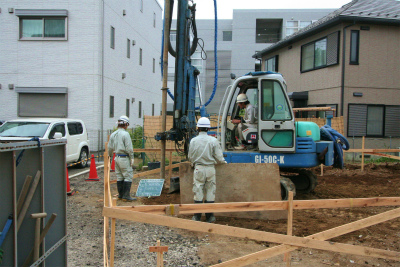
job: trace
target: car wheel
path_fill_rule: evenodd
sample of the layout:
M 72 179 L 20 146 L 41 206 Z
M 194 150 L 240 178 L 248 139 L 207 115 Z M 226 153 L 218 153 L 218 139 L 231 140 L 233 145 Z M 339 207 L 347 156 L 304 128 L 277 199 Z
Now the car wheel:
M 80 153 L 80 158 L 79 156 L 78 162 L 79 162 L 77 166 L 81 168 L 84 168 L 88 166 L 88 150 L 86 148 L 82 148 L 81 152 Z

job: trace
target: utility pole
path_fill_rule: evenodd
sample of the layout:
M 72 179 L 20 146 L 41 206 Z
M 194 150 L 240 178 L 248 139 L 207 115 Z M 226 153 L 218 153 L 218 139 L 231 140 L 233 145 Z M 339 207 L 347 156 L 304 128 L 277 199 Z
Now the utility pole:
M 168 51 L 170 32 L 170 26 L 171 21 L 170 14 L 170 0 L 165 0 L 164 11 L 164 28 L 163 61 L 163 75 L 162 96 L 162 132 L 166 132 L 166 114 L 168 82 Z M 166 141 L 164 138 L 161 142 L 161 155 L 160 178 L 165 180 L 165 161 Z

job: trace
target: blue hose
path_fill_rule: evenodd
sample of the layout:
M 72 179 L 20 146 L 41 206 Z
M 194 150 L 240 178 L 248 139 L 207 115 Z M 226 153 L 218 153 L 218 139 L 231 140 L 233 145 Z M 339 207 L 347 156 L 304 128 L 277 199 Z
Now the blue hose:
M 217 14 L 217 6 L 216 1 L 218 0 L 214 0 L 215 20 L 215 24 L 214 45 L 214 49 L 215 53 L 214 54 L 215 66 L 215 70 L 214 87 L 211 95 L 209 99 L 205 104 L 205 106 L 209 106 L 208 105 L 212 100 L 215 95 L 216 90 L 218 81 L 218 70 L 217 49 L 217 35 L 218 31 Z M 161 74 L 163 77 L 163 63 L 164 43 L 164 32 L 165 22 L 163 25 L 162 35 L 161 56 Z M 174 97 L 169 89 L 167 89 L 168 94 L 173 101 Z M 195 110 L 200 109 L 200 107 L 196 107 Z
M 217 34 L 218 30 L 217 15 L 217 6 L 216 1 L 218 0 L 214 0 L 215 21 L 215 25 L 214 44 L 214 49 L 215 53 L 214 54 L 215 66 L 215 70 L 214 87 L 211 95 L 209 99 L 205 104 L 205 106 L 209 106 L 208 105 L 212 100 L 215 94 L 218 82 L 218 69 L 217 50 Z M 198 109 L 199 107 L 195 108 Z
M 343 152 L 343 150 L 348 150 L 350 147 L 348 140 L 345 137 L 335 130 L 328 125 L 325 125 L 320 128 L 321 138 L 321 140 L 324 140 L 333 141 L 334 147 L 334 162 L 333 166 L 337 168 L 343 169 L 344 165 Z

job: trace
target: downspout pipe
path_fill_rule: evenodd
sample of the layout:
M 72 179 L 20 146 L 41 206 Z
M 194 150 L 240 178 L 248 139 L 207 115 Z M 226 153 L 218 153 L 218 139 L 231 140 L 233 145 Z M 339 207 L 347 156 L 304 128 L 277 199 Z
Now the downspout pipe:
M 105 17 L 104 19 L 105 10 L 104 12 L 105 5 L 103 0 L 102 3 L 101 28 L 101 34 L 102 38 L 101 43 L 101 65 L 100 63 L 101 69 L 100 88 L 101 92 L 101 112 L 100 117 L 101 115 L 100 122 L 100 136 L 98 137 L 100 140 L 100 145 L 98 148 L 99 151 L 102 150 L 103 144 L 104 144 L 103 139 L 104 135 L 103 130 L 104 132 L 104 30 L 104 24 Z
M 340 109 L 340 116 L 343 116 L 344 110 L 344 97 L 345 79 L 345 66 L 346 44 L 346 28 L 350 27 L 356 24 L 356 23 L 354 20 L 353 23 L 344 27 L 343 30 L 343 43 L 342 62 L 342 66 L 341 85 L 341 90 Z

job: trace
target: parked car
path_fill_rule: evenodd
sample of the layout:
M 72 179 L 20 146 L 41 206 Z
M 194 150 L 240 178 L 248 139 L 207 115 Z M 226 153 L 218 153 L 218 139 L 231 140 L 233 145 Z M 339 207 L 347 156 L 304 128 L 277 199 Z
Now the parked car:
M 0 126 L 0 142 L 25 141 L 37 136 L 41 140 L 61 138 L 67 138 L 66 153 L 66 163 L 79 162 L 78 166 L 83 168 L 87 166 L 89 151 L 89 143 L 87 131 L 84 122 L 81 120 L 76 119 L 54 118 L 31 118 L 27 119 L 19 119 L 6 121 L 3 125 Z

